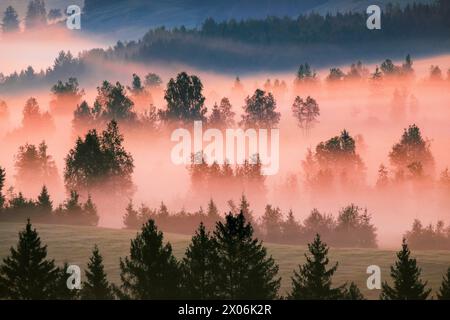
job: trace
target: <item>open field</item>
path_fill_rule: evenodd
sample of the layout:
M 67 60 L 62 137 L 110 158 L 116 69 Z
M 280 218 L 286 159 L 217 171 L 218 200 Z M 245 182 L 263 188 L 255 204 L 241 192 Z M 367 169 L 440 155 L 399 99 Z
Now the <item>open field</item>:
M 98 244 L 100 250 L 104 257 L 105 267 L 111 281 L 119 282 L 119 258 L 128 255 L 130 241 L 135 235 L 137 231 L 88 227 L 34 224 L 40 235 L 42 242 L 48 245 L 49 256 L 59 263 L 66 261 L 71 264 L 77 264 L 84 268 L 94 244 Z M 373 264 L 381 266 L 383 280 L 388 279 L 389 267 L 395 260 L 395 252 L 386 250 L 362 249 L 340 249 L 330 248 L 330 259 L 332 263 L 338 261 L 339 265 L 335 280 L 335 285 L 354 280 L 367 298 L 376 299 L 379 294 L 378 290 L 367 290 L 366 285 L 366 267 Z M 282 279 L 282 286 L 281 293 L 285 293 L 290 285 L 290 276 L 299 263 L 303 263 L 306 246 L 298 246 L 267 244 L 268 249 L 279 265 Z M 413 253 L 423 270 L 423 278 L 429 281 L 429 285 L 435 290 L 439 287 L 443 274 L 450 263 L 450 252 L 444 251 L 414 251 Z M 0 258 L 4 258 L 9 252 L 9 248 L 17 242 L 19 230 L 23 228 L 24 224 L 1 222 L 0 227 Z M 177 258 L 181 258 L 191 237 L 174 234 L 165 234 L 165 240 L 171 243 Z

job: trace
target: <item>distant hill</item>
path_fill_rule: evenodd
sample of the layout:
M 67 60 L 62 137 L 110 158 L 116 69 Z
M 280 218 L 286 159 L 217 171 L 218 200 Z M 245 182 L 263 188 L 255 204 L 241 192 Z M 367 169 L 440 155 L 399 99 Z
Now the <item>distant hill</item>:
M 64 12 L 67 6 L 73 4 L 84 6 L 84 13 L 82 17 L 82 24 L 83 28 L 92 32 L 106 34 L 116 39 L 136 39 L 144 35 L 148 29 L 161 26 L 169 28 L 178 27 L 183 25 L 189 28 L 198 27 L 208 18 L 213 18 L 217 21 L 250 19 L 262 19 L 268 16 L 287 17 L 295 18 L 301 14 L 311 12 L 315 12 L 320 14 L 355 11 L 364 11 L 368 5 L 377 4 L 383 7 L 388 3 L 393 3 L 403 5 L 414 3 L 429 3 L 435 0 L 45 0 L 47 11 L 55 8 L 60 9 Z M 12 5 L 18 11 L 21 21 L 25 17 L 28 0 L 0 0 L 0 13 L 4 12 L 8 5 Z

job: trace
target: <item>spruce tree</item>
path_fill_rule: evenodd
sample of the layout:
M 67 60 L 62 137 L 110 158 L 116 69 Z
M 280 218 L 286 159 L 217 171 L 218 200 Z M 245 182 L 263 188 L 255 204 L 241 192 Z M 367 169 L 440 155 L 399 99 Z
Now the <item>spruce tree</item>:
M 133 203 L 130 199 L 130 201 L 126 208 L 126 212 L 123 218 L 123 222 L 125 227 L 128 228 L 138 228 L 140 223 L 139 215 L 138 211 L 134 209 Z
M 215 273 L 218 284 L 218 288 L 219 298 L 230 299 L 273 299 L 277 297 L 277 293 L 280 285 L 280 278 L 277 277 L 278 267 L 272 257 L 268 255 L 266 249 L 258 239 L 253 238 L 253 227 L 246 221 L 242 211 L 237 215 L 228 214 L 225 219 L 225 222 L 218 221 L 214 233 L 214 241 L 218 256 L 219 265 Z
M 70 276 L 70 274 L 66 272 L 69 266 L 66 261 L 63 266 L 57 268 L 56 279 L 53 284 L 52 295 L 51 299 L 66 300 L 72 300 L 78 298 L 78 289 L 74 288 L 75 289 L 69 289 L 67 285 L 67 281 Z
M 173 255 L 170 243 L 163 245 L 163 233 L 157 230 L 154 220 L 150 220 L 142 226 L 141 233 L 137 235 L 135 239 L 131 241 L 130 256 L 120 260 L 121 278 L 122 284 L 121 286 L 122 292 L 121 296 L 136 299 L 170 299 L 177 298 L 179 294 L 181 278 L 180 269 L 177 261 Z
M 99 252 L 97 245 L 95 245 L 92 254 L 89 261 L 87 265 L 87 270 L 85 271 L 85 275 L 86 281 L 84 281 L 82 285 L 82 289 L 80 293 L 81 299 L 90 300 L 109 300 L 114 299 L 113 290 L 111 284 L 107 281 L 107 276 L 104 270 L 103 258 Z
M 187 249 L 182 262 L 183 280 L 183 289 L 187 298 L 192 299 L 212 299 L 216 298 L 218 294 L 217 289 L 217 285 L 215 277 L 218 265 L 218 261 L 217 252 L 215 248 L 213 239 L 206 230 L 205 226 L 201 223 L 198 229 L 193 237 Z
M 447 271 L 446 275 L 443 278 L 441 286 L 438 293 L 437 294 L 437 298 L 440 300 L 450 300 L 450 268 L 448 268 Z
M 420 279 L 421 269 L 417 266 L 416 259 L 410 257 L 411 253 L 405 239 L 403 239 L 402 248 L 397 254 L 397 260 L 394 266 L 391 266 L 391 276 L 394 283 L 393 287 L 389 286 L 386 281 L 382 285 L 382 291 L 380 297 L 381 300 L 424 300 L 429 296 L 431 289 L 426 289 L 427 282 L 424 282 Z
M 8 6 L 4 12 L 4 16 L 2 20 L 2 31 L 5 33 L 11 32 L 15 32 L 19 31 L 19 26 L 20 24 L 17 12 L 12 6 Z
M 349 286 L 345 286 L 342 291 L 341 299 L 346 300 L 365 300 L 364 296 L 363 295 L 360 290 L 354 282 L 351 282 Z
M 38 299 L 50 299 L 54 297 L 54 284 L 58 277 L 58 269 L 55 265 L 53 260 L 47 260 L 47 247 L 43 246 L 36 230 L 31 228 L 33 227 L 28 219 L 25 229 L 19 233 L 19 240 L 16 248 L 10 247 L 10 255 L 3 259 L 3 262 L 0 266 L 0 286 L 2 288 L 2 298 L 19 300 Z
M 2 192 L 2 190 L 4 186 L 5 179 L 6 173 L 4 168 L 0 167 L 0 210 L 3 209 L 3 206 L 5 202 L 5 197 Z
M 53 209 L 52 202 L 46 186 L 44 185 L 42 188 L 41 192 L 38 197 L 37 205 L 40 214 L 47 216 L 51 214 Z
M 332 277 L 337 269 L 338 263 L 327 270 L 327 266 L 329 262 L 328 255 L 328 251 L 329 249 L 326 244 L 322 242 L 318 233 L 313 242 L 307 245 L 311 256 L 305 254 L 306 260 L 306 264 L 299 266 L 298 272 L 294 270 L 294 275 L 292 278 L 292 289 L 288 296 L 289 299 L 296 300 L 326 300 L 339 299 L 342 295 L 341 291 L 343 287 L 332 288 Z

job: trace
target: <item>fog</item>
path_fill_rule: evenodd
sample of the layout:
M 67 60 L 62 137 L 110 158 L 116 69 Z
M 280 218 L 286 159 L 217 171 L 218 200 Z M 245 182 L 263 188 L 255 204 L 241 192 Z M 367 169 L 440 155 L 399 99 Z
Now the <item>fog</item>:
M 213 105 L 223 97 L 228 97 L 236 114 L 236 122 L 240 120 L 245 97 L 252 94 L 257 87 L 263 89 L 267 79 L 285 81 L 287 88 L 286 92 L 274 92 L 278 110 L 281 114 L 280 131 L 280 168 L 278 174 L 266 177 L 267 192 L 264 203 L 255 203 L 256 195 L 248 194 L 255 216 L 261 216 L 266 203 L 278 206 L 286 213 L 291 208 L 298 219 L 303 220 L 313 208 L 336 215 L 341 208 L 351 203 L 368 209 L 377 228 L 380 247 L 396 247 L 405 231 L 411 227 L 414 218 L 419 218 L 426 224 L 441 219 L 450 224 L 449 206 L 442 201 L 442 197 L 429 183 L 418 187 L 393 188 L 390 192 L 381 193 L 373 192 L 380 163 L 391 169 L 388 155 L 393 145 L 399 141 L 404 129 L 415 123 L 421 130 L 423 137 L 429 139 L 435 162 L 434 180 L 450 163 L 450 81 L 432 81 L 428 79 L 430 65 L 439 65 L 445 78 L 450 65 L 450 54 L 414 60 L 415 75 L 413 80 L 397 79 L 385 80 L 379 87 L 368 81 L 332 85 L 325 80 L 329 70 L 316 70 L 321 83 L 317 86 L 296 88 L 294 82 L 296 69 L 289 72 L 244 74 L 240 77 L 244 92 L 232 90 L 235 77 L 196 69 L 181 65 L 156 63 L 136 64 L 121 62 L 92 62 L 90 76 L 78 79 L 85 92 L 84 98 L 92 107 L 96 94 L 96 88 L 102 80 L 119 81 L 125 85 L 130 85 L 132 73 L 136 73 L 142 77 L 150 71 L 161 75 L 165 86 L 170 78 L 183 71 L 199 76 L 203 83 L 208 115 Z M 133 200 L 136 205 L 142 203 L 155 208 L 163 200 L 172 212 L 184 209 L 195 210 L 207 204 L 209 197 L 200 200 L 195 198 L 191 189 L 189 174 L 186 166 L 173 164 L 169 155 L 175 143 L 170 141 L 170 131 L 163 131 L 156 137 L 150 135 L 139 138 L 123 129 L 126 149 L 133 155 L 135 167 L 133 178 L 136 188 Z M 28 128 L 18 132 L 22 125 L 22 111 L 28 97 L 36 98 L 42 111 L 48 111 L 51 94 L 50 89 L 23 89 L 18 93 L 0 95 L 8 106 L 9 118 L 2 122 L 0 130 L 2 151 L 0 155 L 0 165 L 7 170 L 7 188 L 15 185 L 14 159 L 20 145 L 27 143 L 37 144 L 45 140 L 56 163 L 61 181 L 59 187 L 50 190 L 54 203 L 61 203 L 67 195 L 63 182 L 64 159 L 75 142 L 70 117 L 53 115 L 55 129 L 50 132 Z M 360 135 L 365 143 L 357 143 L 357 149 L 366 167 L 366 187 L 354 192 L 337 192 L 333 194 L 312 194 L 303 187 L 304 174 L 301 167 L 308 148 L 314 149 L 318 143 L 339 135 L 344 128 L 354 137 Z M 108 46 L 99 39 L 86 39 L 60 30 L 50 34 L 27 34 L 14 38 L 2 38 L 0 44 L 0 72 L 6 74 L 23 69 L 30 65 L 37 70 L 50 67 L 59 50 L 70 50 L 74 53 L 90 48 Z M 296 123 L 291 110 L 296 95 L 305 98 L 310 95 L 319 103 L 320 117 L 308 136 L 304 135 Z M 101 199 L 93 199 L 99 204 L 100 226 L 120 227 L 125 204 L 109 198 L 106 189 Z M 237 202 L 243 191 L 223 186 L 221 195 L 209 194 L 218 200 L 219 211 L 224 212 L 228 209 L 224 199 L 232 199 Z M 393 116 L 392 103 L 395 89 L 405 93 L 406 100 L 405 111 Z M 30 181 L 30 190 L 24 194 L 28 197 L 37 197 L 42 181 Z M 153 103 L 158 108 L 165 108 L 162 90 L 152 92 Z M 296 176 L 299 188 L 286 188 L 286 180 L 291 174 Z M 412 110 L 410 102 L 412 95 L 418 100 L 418 110 Z M 376 65 L 361 58 L 365 66 L 373 73 Z M 343 71 L 348 71 L 348 66 L 340 66 Z M 393 61 L 401 65 L 402 61 Z

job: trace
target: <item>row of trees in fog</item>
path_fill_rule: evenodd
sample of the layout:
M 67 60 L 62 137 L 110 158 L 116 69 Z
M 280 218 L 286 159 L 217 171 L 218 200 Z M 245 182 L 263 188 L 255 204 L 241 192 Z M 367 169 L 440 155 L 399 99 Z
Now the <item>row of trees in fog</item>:
M 252 225 L 256 235 L 260 238 L 273 243 L 298 244 L 305 244 L 317 233 L 321 234 L 324 239 L 333 246 L 346 247 L 363 247 L 370 248 L 377 247 L 376 227 L 371 223 L 371 215 L 364 209 L 352 204 L 341 209 L 337 216 L 321 213 L 316 209 L 312 210 L 309 216 L 301 223 L 295 218 L 292 209 L 285 216 L 279 208 L 268 204 L 258 220 L 244 194 L 237 205 L 232 200 L 228 202 L 229 212 L 237 215 L 240 211 Z M 154 209 L 142 204 L 137 209 L 131 201 L 127 207 L 123 220 L 125 228 L 139 229 L 143 223 L 150 219 L 154 220 L 163 231 L 173 233 L 192 234 L 200 222 L 209 230 L 212 230 L 217 222 L 224 219 L 212 198 L 208 203 L 206 211 L 201 208 L 195 212 L 188 212 L 184 210 L 175 213 L 171 213 L 165 204 L 161 203 L 160 208 Z
M 76 91 L 70 82 L 77 77 L 84 79 L 91 68 L 91 63 L 97 64 L 100 59 L 108 59 L 105 55 L 98 52 L 82 52 L 75 58 L 70 51 L 61 51 L 55 59 L 53 65 L 45 70 L 36 71 L 30 66 L 23 70 L 6 75 L 0 72 L 0 91 L 8 92 L 25 88 L 56 84 L 52 89 L 52 93 L 71 93 L 75 95 L 81 93 Z M 406 79 L 412 79 L 416 76 L 413 66 L 414 62 L 411 56 L 407 55 L 403 63 L 397 66 L 391 59 L 386 59 L 376 66 L 374 70 L 370 70 L 360 61 L 351 64 L 347 72 L 337 67 L 330 68 L 329 73 L 324 79 L 326 84 L 333 85 L 350 81 L 367 81 L 374 86 L 381 84 L 383 80 L 399 78 Z M 147 97 L 151 103 L 151 90 L 162 87 L 162 80 L 160 76 L 150 71 L 142 80 L 139 75 L 133 74 L 131 85 L 127 87 L 132 96 Z M 298 68 L 292 84 L 295 90 L 304 86 L 320 85 L 322 81 L 309 63 L 303 63 Z M 281 96 L 289 89 L 285 80 L 273 79 L 267 79 L 261 87 L 264 91 L 272 93 L 276 96 Z M 442 69 L 437 65 L 430 65 L 429 74 L 427 80 L 435 82 L 450 80 L 450 69 Z M 246 94 L 245 89 L 238 76 L 232 86 L 232 91 L 241 95 Z M 196 78 L 197 82 L 201 84 L 200 78 Z M 66 83 L 62 79 L 69 79 Z
M 28 3 L 26 14 L 23 20 L 25 29 L 28 30 L 32 30 L 35 28 L 44 27 L 50 22 L 54 22 L 64 17 L 61 9 L 51 9 L 47 12 L 44 0 L 30 0 Z M 6 34 L 19 32 L 21 27 L 21 19 L 13 6 L 8 6 L 3 13 L 1 25 L 2 32 Z
M 24 230 L 19 233 L 19 240 L 16 248 L 11 247 L 10 252 L 0 264 L 0 298 L 5 299 L 169 299 L 274 299 L 285 298 L 295 300 L 362 300 L 364 296 L 354 282 L 335 285 L 333 277 L 338 268 L 338 263 L 331 264 L 328 255 L 329 248 L 317 234 L 309 245 L 305 263 L 298 266 L 291 277 L 291 285 L 284 297 L 279 291 L 281 279 L 278 274 L 279 267 L 262 243 L 255 237 L 253 228 L 242 213 L 236 214 L 228 214 L 223 221 L 217 222 L 212 233 L 207 231 L 203 224 L 199 225 L 188 246 L 183 257 L 179 261 L 173 254 L 171 243 L 164 243 L 164 236 L 151 219 L 146 222 L 131 243 L 129 255 L 120 259 L 120 284 L 110 284 L 106 273 L 102 255 L 96 245 L 91 253 L 80 288 L 75 290 L 70 290 L 67 285 L 69 276 L 66 272 L 68 265 L 57 266 L 54 261 L 47 257 L 47 247 L 42 244 L 38 234 L 29 221 Z M 391 268 L 391 283 L 383 282 L 380 299 L 385 300 L 423 300 L 431 297 L 431 290 L 421 276 L 421 270 L 409 249 L 407 243 L 403 241 L 402 248 L 397 254 L 397 260 Z M 449 268 L 436 295 L 439 300 L 450 300 L 450 268 Z

